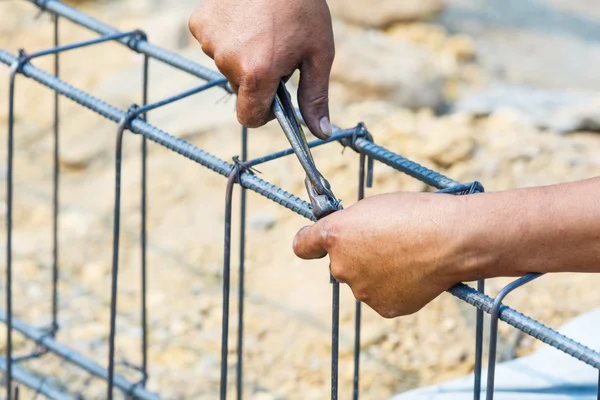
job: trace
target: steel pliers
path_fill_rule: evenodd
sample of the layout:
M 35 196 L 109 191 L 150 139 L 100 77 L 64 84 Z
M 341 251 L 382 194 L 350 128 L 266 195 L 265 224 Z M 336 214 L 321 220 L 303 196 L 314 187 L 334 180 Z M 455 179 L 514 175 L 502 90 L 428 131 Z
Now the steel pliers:
M 273 105 L 273 111 L 299 161 L 306 173 L 305 185 L 312 205 L 313 214 L 317 220 L 341 209 L 340 201 L 336 198 L 332 191 L 329 183 L 317 169 L 302 128 L 292 103 L 290 94 L 287 90 L 283 81 L 281 81 L 278 88 Z

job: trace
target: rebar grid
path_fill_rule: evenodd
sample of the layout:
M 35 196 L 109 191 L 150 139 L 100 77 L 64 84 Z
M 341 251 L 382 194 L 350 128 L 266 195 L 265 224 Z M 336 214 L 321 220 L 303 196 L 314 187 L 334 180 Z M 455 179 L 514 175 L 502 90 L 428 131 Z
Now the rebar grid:
M 240 186 L 240 215 L 239 290 L 236 370 L 236 396 L 243 399 L 243 352 L 246 195 L 251 190 L 311 220 L 315 220 L 309 203 L 257 177 L 251 167 L 292 154 L 291 148 L 248 161 L 248 130 L 241 128 L 241 157 L 229 163 L 148 123 L 147 112 L 218 86 L 231 94 L 231 89 L 221 74 L 149 43 L 144 33 L 138 30 L 122 33 L 56 0 L 26 0 L 54 15 L 54 48 L 29 55 L 22 51 L 16 56 L 0 49 L 0 62 L 10 67 L 7 171 L 7 212 L 6 311 L 0 311 L 0 320 L 7 325 L 7 354 L 0 367 L 5 373 L 6 399 L 18 398 L 18 387 L 13 388 L 12 379 L 51 399 L 72 399 L 65 394 L 18 366 L 20 360 L 40 357 L 50 352 L 107 382 L 107 398 L 112 400 L 114 386 L 126 394 L 141 399 L 160 399 L 158 395 L 145 390 L 148 374 L 148 334 L 146 300 L 147 229 L 146 225 L 147 203 L 147 139 L 151 140 L 228 178 L 225 203 L 224 260 L 223 267 L 223 303 L 220 399 L 227 398 L 227 368 L 231 263 L 231 216 L 233 204 L 233 190 L 236 184 Z M 59 95 L 64 96 L 118 124 L 115 153 L 115 189 L 111 286 L 109 357 L 106 369 L 57 341 L 58 291 L 59 274 L 58 259 L 59 152 Z M 53 205 L 52 320 L 51 328 L 39 329 L 27 325 L 12 315 L 12 238 L 15 78 L 19 74 L 34 80 L 55 92 L 54 131 Z M 114 373 L 119 260 L 120 192 L 122 157 L 122 142 L 127 131 L 141 136 L 141 253 L 140 280 L 142 291 L 140 308 L 142 336 L 140 351 L 143 365 L 130 367 L 139 371 L 142 377 L 139 382 L 131 382 Z M 141 54 L 144 61 L 141 76 L 141 106 L 133 105 L 124 112 L 70 85 L 59 78 L 59 53 L 108 41 L 116 41 Z M 486 398 L 492 400 L 494 392 L 495 355 L 498 321 L 502 320 L 520 330 L 595 368 L 600 370 L 600 353 L 578 343 L 501 303 L 507 294 L 540 276 L 528 275 L 510 284 L 494 300 L 484 294 L 484 281 L 479 281 L 476 290 L 463 284 L 456 285 L 448 292 L 476 308 L 475 376 L 473 398 L 480 399 L 483 350 L 483 312 L 491 314 L 491 329 Z M 311 141 L 310 148 L 336 142 L 359 153 L 358 200 L 365 198 L 365 187 L 371 187 L 374 159 L 446 193 L 471 196 L 484 190 L 478 182 L 462 184 L 431 170 L 375 144 L 371 135 L 362 123 L 350 129 L 334 128 L 332 139 Z M 208 82 L 197 87 L 148 106 L 148 67 L 150 58 L 160 61 Z M 337 399 L 339 304 L 339 283 L 332 278 L 332 326 L 331 399 Z M 58 40 L 59 18 L 64 18 L 100 34 L 97 39 L 61 46 Z M 353 399 L 359 399 L 361 303 L 357 301 L 355 307 L 355 327 Z M 17 331 L 38 345 L 39 349 L 30 355 L 15 357 L 12 353 L 12 331 Z M 31 59 L 54 54 L 54 73 L 50 74 L 31 65 Z

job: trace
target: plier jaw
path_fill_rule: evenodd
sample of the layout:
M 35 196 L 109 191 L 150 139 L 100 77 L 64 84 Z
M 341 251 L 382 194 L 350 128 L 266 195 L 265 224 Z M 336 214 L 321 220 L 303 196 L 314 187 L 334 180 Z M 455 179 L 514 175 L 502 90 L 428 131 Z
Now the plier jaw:
M 341 206 L 339 200 L 326 194 L 318 194 L 308 178 L 305 179 L 305 184 L 309 197 L 312 207 L 314 217 L 318 220 L 327 216 L 341 209 Z
M 331 190 L 329 183 L 317 169 L 306 139 L 291 101 L 291 97 L 285 86 L 284 82 L 281 80 L 273 104 L 273 111 L 285 134 L 293 150 L 306 173 L 305 185 L 307 190 L 312 207 L 314 217 L 318 220 L 332 213 L 341 209 L 340 201 L 335 196 Z

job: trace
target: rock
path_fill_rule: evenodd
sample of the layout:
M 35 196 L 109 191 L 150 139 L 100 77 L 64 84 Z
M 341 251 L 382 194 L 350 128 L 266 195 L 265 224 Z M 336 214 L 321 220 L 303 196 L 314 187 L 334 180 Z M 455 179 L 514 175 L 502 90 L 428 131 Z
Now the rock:
M 150 42 L 155 45 L 171 50 L 180 49 L 190 44 L 192 37 L 188 28 L 188 22 L 190 15 L 190 10 L 184 7 L 183 9 L 179 8 L 175 8 L 162 11 L 145 20 L 141 27 L 147 35 Z
M 530 87 L 506 85 L 496 85 L 482 91 L 477 91 L 465 96 L 453 106 L 453 111 L 470 113 L 479 116 L 489 115 L 503 109 L 511 109 L 522 115 L 522 119 L 539 128 L 555 130 L 560 133 L 582 130 L 600 131 L 600 96 L 594 92 L 561 90 L 535 89 Z
M 600 90 L 600 77 L 597 72 L 600 66 L 600 51 L 598 22 L 600 18 L 597 5 L 593 1 L 583 0 L 575 0 L 568 2 L 554 0 L 547 1 L 494 0 L 482 2 L 467 0 L 448 0 L 439 22 L 453 32 L 459 32 L 472 36 L 477 47 L 477 59 L 487 72 L 502 80 L 544 88 L 563 88 L 567 86 L 574 88 Z
M 249 220 L 251 228 L 255 230 L 266 231 L 271 229 L 276 223 L 276 216 L 271 213 L 255 213 L 250 216 Z
M 447 40 L 444 47 L 444 51 L 454 56 L 457 60 L 464 61 L 469 61 L 473 59 L 475 55 L 475 44 L 472 39 L 468 36 L 464 35 L 457 35 L 452 37 Z
M 367 26 L 379 28 L 387 26 L 395 22 L 403 22 L 420 20 L 432 17 L 443 9 L 443 0 L 379 0 L 375 8 L 369 0 L 329 0 L 328 2 L 332 15 L 348 22 Z
M 67 136 L 61 146 L 59 156 L 60 168 L 64 171 L 81 171 L 87 169 L 92 163 L 96 159 L 108 148 L 109 144 L 113 144 L 114 140 L 107 135 L 90 134 L 89 132 L 98 129 L 95 127 L 88 129 L 82 129 L 72 135 Z
M 252 395 L 251 399 L 254 400 L 276 400 L 277 398 L 276 396 L 272 394 L 267 392 L 262 391 Z
M 229 94 L 219 87 L 215 87 L 149 112 L 148 119 L 150 123 L 176 136 L 187 140 L 191 137 L 220 129 L 234 127 L 238 128 L 235 112 L 235 97 Z M 106 76 L 93 92 L 93 94 L 120 108 L 126 109 L 133 103 L 139 104 L 140 93 L 141 71 L 139 65 Z M 206 82 L 187 74 L 176 74 L 171 66 L 159 62 L 151 63 L 149 74 L 149 82 L 151 82 L 150 102 L 160 101 L 205 84 Z M 215 63 L 203 53 L 196 43 L 186 50 L 178 51 L 182 55 L 216 71 Z
M 346 84 L 346 101 L 364 101 L 368 99 L 388 100 L 397 106 L 415 109 L 426 107 L 435 108 L 443 104 L 443 88 L 444 80 L 434 54 L 424 47 L 403 40 L 393 39 L 379 32 L 372 31 L 358 33 L 338 23 L 336 29 L 337 40 L 336 57 L 333 67 L 331 79 Z
M 381 324 L 370 323 L 368 324 L 364 324 L 361 328 L 361 348 L 364 349 L 369 348 L 369 347 L 382 341 L 385 337 L 388 332 L 385 328 L 385 326 Z

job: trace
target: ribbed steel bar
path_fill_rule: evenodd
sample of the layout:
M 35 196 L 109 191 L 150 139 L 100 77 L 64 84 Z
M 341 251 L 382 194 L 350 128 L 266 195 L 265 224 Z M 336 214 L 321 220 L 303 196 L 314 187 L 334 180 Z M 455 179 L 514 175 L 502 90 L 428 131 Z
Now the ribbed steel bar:
M 271 161 L 288 156 L 294 154 L 294 150 L 292 148 L 288 148 L 277 152 L 266 155 L 244 162 L 245 167 L 252 167 Z M 340 141 L 343 139 L 350 139 L 354 134 L 354 127 L 343 131 L 341 130 L 337 132 L 330 138 L 326 140 L 317 139 L 308 143 L 308 147 L 312 149 L 329 143 L 334 142 Z
M 480 400 L 481 394 L 481 380 L 482 372 L 483 350 L 483 337 L 484 331 L 483 310 L 476 308 L 476 327 L 475 332 L 476 336 L 475 351 L 474 380 L 474 387 L 473 394 L 474 400 Z M 485 281 L 480 279 L 477 283 L 477 290 L 483 294 L 485 290 Z
M 339 315 L 340 299 L 340 290 L 339 292 L 340 283 L 332 276 L 329 277 L 332 285 L 332 339 L 331 346 L 332 344 L 331 357 L 331 400 L 338 400 L 338 384 L 339 362 L 339 323 L 340 319 Z
M 111 275 L 111 292 L 110 311 L 109 334 L 108 376 L 107 397 L 108 400 L 113 400 L 114 372 L 115 364 L 116 318 L 117 311 L 119 259 L 120 241 L 120 225 L 121 203 L 121 183 L 122 149 L 123 135 L 129 121 L 129 115 L 125 115 L 119 124 L 117 130 L 115 156 L 115 193 L 113 223 L 113 257 Z
M 76 400 L 74 398 L 45 382 L 45 380 L 41 379 L 24 369 L 13 363 L 12 367 L 13 371 L 14 380 L 51 400 Z M 0 357 L 0 371 L 6 372 L 6 360 L 4 357 Z M 15 400 L 18 400 L 18 385 L 14 392 L 14 396 Z
M 220 400 L 225 400 L 227 396 L 228 356 L 229 311 L 230 279 L 231 249 L 231 225 L 232 215 L 233 189 L 236 183 L 236 179 L 240 172 L 237 165 L 231 172 L 228 178 L 226 190 L 224 226 L 224 250 L 223 273 L 223 287 L 222 294 L 223 298 L 222 309 L 222 329 L 221 352 L 220 389 Z
M 17 318 L 12 318 L 12 325 L 13 329 L 33 341 L 46 348 L 54 354 L 79 367 L 93 375 L 102 379 L 108 380 L 107 370 L 86 357 L 81 355 L 69 347 L 60 343 L 47 333 L 32 327 Z M 140 386 L 130 382 L 115 373 L 114 378 L 114 385 L 126 393 L 129 393 L 137 399 L 146 400 L 160 400 L 159 396 L 146 390 Z M 5 310 L 0 310 L 0 322 L 7 323 L 7 316 Z
M 386 149 L 364 138 L 359 137 L 354 142 L 353 148 L 363 154 L 365 154 L 395 169 L 423 182 L 438 189 L 444 189 L 460 184 L 460 183 L 416 163 Z
M 488 367 L 486 393 L 486 400 L 493 400 L 494 393 L 496 358 L 496 353 L 498 337 L 498 319 L 501 305 L 508 294 L 542 276 L 540 273 L 533 273 L 524 276 L 510 283 L 502 289 L 494 300 L 492 308 L 490 312 L 491 317 L 490 326 L 490 338 L 488 360 Z
M 354 364 L 353 387 L 353 400 L 359 400 L 359 388 L 360 366 L 361 334 L 361 311 L 362 306 L 360 301 L 356 300 L 355 305 L 355 331 L 354 354 Z M 364 200 L 365 195 L 365 172 L 366 156 L 362 153 L 359 158 L 358 190 L 358 201 Z
M 569 338 L 531 318 L 520 313 L 507 306 L 501 306 L 499 312 L 499 319 L 527 334 L 591 366 L 600 370 L 600 353 Z M 494 299 L 491 298 L 464 284 L 458 284 L 448 290 L 451 294 L 467 303 L 480 309 L 489 314 L 493 308 Z
M 142 338 L 141 348 L 142 356 L 142 364 L 141 368 L 142 376 L 141 385 L 145 386 L 148 376 L 148 334 L 147 311 L 147 137 L 141 136 L 141 189 L 140 210 L 141 216 L 140 233 L 141 267 L 141 316 Z M 148 103 L 149 57 L 144 55 L 142 85 L 142 107 Z M 147 117 L 146 113 L 140 113 L 140 117 L 147 122 Z
M 166 50 L 142 40 L 133 40 L 122 38 L 119 42 L 129 47 L 138 52 L 182 70 L 207 81 L 211 81 L 224 78 L 221 74 L 172 52 Z M 49 11 L 87 28 L 102 35 L 107 35 L 120 32 L 118 30 L 83 13 L 59 1 L 53 0 L 26 0 L 45 10 Z M 231 92 L 230 88 L 224 85 L 227 91 Z
M 145 114 L 148 112 L 183 99 L 199 93 L 203 91 L 211 88 L 218 85 L 227 82 L 224 78 L 222 79 L 208 82 L 195 88 L 188 90 L 163 100 L 159 101 L 155 103 L 145 105 L 139 108 L 137 111 L 138 114 Z
M 535 337 L 596 368 L 600 368 L 600 353 L 588 348 L 525 316 L 507 307 L 502 307 L 500 314 L 500 319 Z M 232 165 L 180 139 L 174 137 L 136 118 L 131 125 L 132 131 L 143 135 L 151 140 L 172 150 L 224 176 L 228 176 L 232 169 Z M 353 147 L 356 151 L 374 158 L 398 170 L 440 189 L 447 188 L 459 183 L 385 149 L 365 139 L 357 138 Z M 23 74 L 47 86 L 61 94 L 117 123 L 123 116 L 124 112 L 88 94 L 76 89 L 47 73 L 27 63 L 21 70 Z M 308 203 L 251 174 L 241 173 L 242 185 L 313 221 L 311 208 Z M 489 313 L 492 301 L 489 297 L 463 285 L 458 285 L 449 291 L 457 297 Z M 10 65 L 18 58 L 0 49 L 0 62 Z
M 239 264 L 238 304 L 238 325 L 237 348 L 237 373 L 236 377 L 237 399 L 241 400 L 243 396 L 243 342 L 244 326 L 245 276 L 245 242 L 246 228 L 246 212 L 247 190 L 242 186 L 240 189 L 240 225 Z M 248 155 L 248 129 L 245 127 L 241 127 L 241 163 L 246 162 Z
M 25 61 L 28 61 L 32 59 L 48 55 L 55 54 L 86 47 L 111 41 L 126 38 L 140 37 L 143 34 L 139 31 L 132 31 L 130 32 L 118 32 L 93 39 L 84 41 L 61 46 L 57 46 L 28 55 L 25 56 Z
M 59 97 L 58 93 L 54 92 L 54 133 L 53 186 L 53 228 L 52 283 L 52 334 L 55 335 L 58 330 L 58 252 L 59 248 L 58 241 L 58 226 L 59 204 L 59 178 L 60 174 L 59 149 L 59 130 L 60 126 L 59 113 Z M 54 47 L 59 47 L 59 16 L 54 16 Z M 59 53 L 55 53 L 54 58 L 54 74 L 58 79 L 59 73 Z
M 136 119 L 131 122 L 131 131 L 140 134 L 157 143 L 218 173 L 227 177 L 232 169 L 233 165 L 181 139 L 172 136 L 140 119 Z M 56 91 L 62 95 L 117 123 L 123 118 L 125 112 L 100 100 L 89 94 L 74 88 L 63 81 L 30 64 L 26 64 L 20 69 L 22 74 Z M 314 220 L 311 207 L 307 202 L 251 174 L 243 172 L 241 176 L 242 185 L 247 188 L 309 219 Z M 10 66 L 18 58 L 4 50 L 0 50 L 0 62 Z
M 7 331 L 6 342 L 6 361 L 5 372 L 6 400 L 12 399 L 12 366 L 13 362 L 12 355 L 12 272 L 12 232 L 13 204 L 13 179 L 14 147 L 14 110 L 15 80 L 20 65 L 17 60 L 11 64 L 9 83 L 9 102 L 8 121 L 6 183 L 6 273 L 6 302 L 7 316 L 6 327 Z

